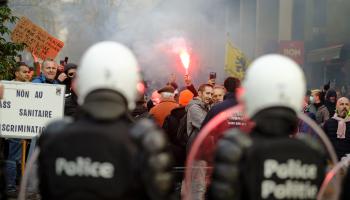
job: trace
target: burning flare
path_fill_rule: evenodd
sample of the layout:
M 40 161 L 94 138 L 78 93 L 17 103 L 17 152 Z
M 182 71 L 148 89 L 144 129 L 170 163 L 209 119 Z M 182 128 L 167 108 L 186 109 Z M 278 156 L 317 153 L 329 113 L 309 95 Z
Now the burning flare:
M 179 55 L 184 68 L 185 68 L 186 72 L 186 76 L 188 74 L 188 70 L 190 62 L 190 56 L 187 50 L 183 49 L 185 50 L 181 50 L 180 53 L 180 55 Z

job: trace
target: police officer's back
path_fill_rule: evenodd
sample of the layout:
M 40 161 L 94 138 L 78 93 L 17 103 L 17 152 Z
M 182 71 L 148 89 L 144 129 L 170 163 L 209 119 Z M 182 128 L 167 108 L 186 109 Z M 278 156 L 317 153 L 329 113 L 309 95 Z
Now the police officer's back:
M 43 198 L 52 200 L 59 199 L 82 199 L 86 200 L 109 199 L 159 199 L 166 198 L 167 192 L 171 186 L 170 177 L 168 172 L 170 157 L 164 149 L 166 143 L 163 136 L 150 121 L 141 121 L 135 125 L 129 116 L 128 111 L 134 108 L 134 103 L 137 98 L 137 90 L 140 79 L 137 62 L 130 50 L 116 42 L 101 42 L 89 48 L 82 58 L 77 74 L 76 83 L 79 103 L 82 109 L 75 122 L 60 121 L 50 124 L 40 139 L 39 147 L 40 153 L 38 161 L 39 171 L 40 192 Z
M 310 138 L 292 138 L 291 135 L 296 132 L 298 122 L 297 113 L 301 111 L 303 96 L 305 92 L 305 79 L 302 71 L 299 66 L 289 59 L 278 55 L 270 55 L 257 59 L 249 68 L 243 85 L 244 93 L 241 99 L 244 105 L 246 114 L 252 121 L 253 129 L 247 134 L 234 129 L 229 130 L 219 142 L 215 159 L 212 181 L 209 191 L 209 197 L 216 200 L 220 199 L 224 200 L 233 199 L 247 200 L 274 199 L 316 199 L 317 193 L 324 177 L 325 169 L 325 158 L 322 146 Z

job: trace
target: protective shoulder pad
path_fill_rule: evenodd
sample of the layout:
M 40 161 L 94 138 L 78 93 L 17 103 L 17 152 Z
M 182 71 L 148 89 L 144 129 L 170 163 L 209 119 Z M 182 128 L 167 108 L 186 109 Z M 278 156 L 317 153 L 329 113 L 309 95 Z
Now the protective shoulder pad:
M 251 139 L 244 133 L 242 133 L 239 129 L 236 128 L 228 130 L 224 135 L 223 138 L 219 140 L 216 154 L 215 155 L 215 167 L 214 167 L 212 183 L 209 189 L 209 195 L 211 199 L 219 200 L 236 199 L 240 199 L 240 192 L 241 190 L 239 182 L 239 163 L 242 157 L 244 150 L 252 145 Z
M 136 122 L 135 126 L 131 130 L 131 134 L 133 139 L 138 146 L 140 151 L 140 163 L 141 168 L 140 172 L 148 193 L 152 199 L 167 199 L 168 194 L 169 195 L 172 188 L 172 181 L 171 166 L 172 158 L 170 154 L 166 148 L 167 142 L 164 134 L 151 120 L 147 119 L 143 119 Z

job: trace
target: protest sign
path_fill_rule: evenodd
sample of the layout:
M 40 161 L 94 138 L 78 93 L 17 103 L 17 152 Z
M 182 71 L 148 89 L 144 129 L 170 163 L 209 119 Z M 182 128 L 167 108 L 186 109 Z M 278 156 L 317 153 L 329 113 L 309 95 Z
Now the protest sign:
M 54 59 L 58 53 L 64 45 L 64 43 L 52 36 L 43 29 L 30 21 L 27 17 L 22 17 L 18 22 L 11 35 L 12 41 L 16 43 L 26 43 L 28 52 L 33 52 L 42 59 L 48 59 L 46 58 Z
M 4 86 L 4 97 L 0 101 L 0 136 L 6 138 L 32 138 L 40 135 L 50 121 L 64 117 L 64 101 L 65 87 L 64 85 L 48 84 L 28 83 L 12 81 L 0 81 Z
M 288 57 L 292 59 L 300 65 L 303 65 L 304 63 L 304 42 L 302 41 L 280 41 L 279 53 Z

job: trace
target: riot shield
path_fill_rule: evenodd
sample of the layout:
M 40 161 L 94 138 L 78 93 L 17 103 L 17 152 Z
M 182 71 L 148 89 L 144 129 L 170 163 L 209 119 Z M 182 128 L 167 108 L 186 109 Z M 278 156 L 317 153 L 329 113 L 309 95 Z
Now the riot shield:
M 318 200 L 344 200 L 348 199 L 348 190 L 349 180 L 348 175 L 349 177 L 349 170 L 350 158 L 348 155 L 347 157 L 343 157 L 340 162 L 336 163 L 328 172 L 323 182 L 318 194 Z
M 228 109 L 219 114 L 210 121 L 201 131 L 195 140 L 189 152 L 186 164 L 184 190 L 183 195 L 183 199 L 189 200 L 196 199 L 205 199 L 207 189 L 210 184 L 213 170 L 213 165 L 214 155 L 218 140 L 223 136 L 228 129 L 233 128 L 239 128 L 240 131 L 248 134 L 250 130 L 254 125 L 252 121 L 244 117 L 243 108 L 240 104 L 236 106 Z M 303 113 L 300 113 L 298 117 L 301 121 L 309 126 L 311 132 L 305 133 L 296 133 L 290 137 L 296 136 L 299 134 L 307 134 L 312 135 L 326 148 L 329 166 L 335 165 L 337 162 L 336 154 L 328 138 L 319 126 Z M 319 191 L 318 199 L 336 199 L 339 195 L 341 185 L 340 178 L 336 176 L 336 177 L 332 183 L 330 191 L 326 198 L 322 187 Z
M 211 120 L 201 131 L 195 140 L 189 152 L 186 164 L 185 174 L 185 178 L 184 199 L 188 200 L 193 199 L 204 199 L 207 187 L 210 183 L 212 173 L 213 165 L 213 161 L 216 145 L 218 141 L 228 129 L 233 128 L 239 128 L 243 131 L 248 132 L 250 125 L 249 120 L 244 118 L 243 108 L 240 104 L 236 106 L 228 109 L 220 113 Z

